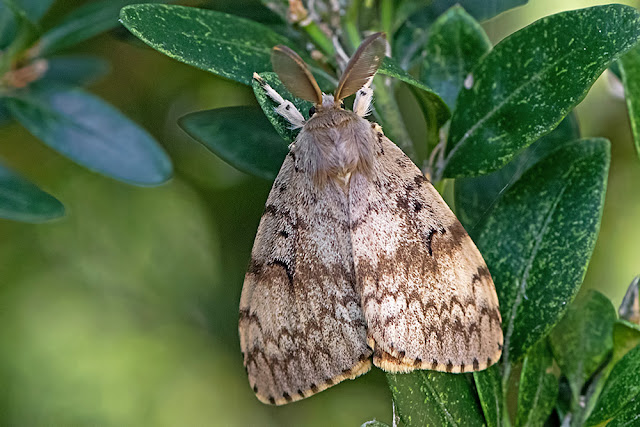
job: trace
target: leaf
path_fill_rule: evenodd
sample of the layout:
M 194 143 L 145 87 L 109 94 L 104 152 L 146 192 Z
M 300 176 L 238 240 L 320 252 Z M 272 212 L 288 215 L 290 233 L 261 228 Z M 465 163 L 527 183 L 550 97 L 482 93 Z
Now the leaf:
M 12 8 L 7 4 L 12 3 L 16 7 L 21 9 L 24 13 L 24 17 L 33 22 L 39 21 L 52 4 L 54 0 L 12 0 L 8 3 L 4 0 L 0 2 L 0 48 L 5 48 L 17 36 L 18 25 L 19 19 L 17 19 Z
M 526 4 L 528 0 L 491 0 L 487 1 L 467 0 L 438 0 L 426 2 L 422 0 L 402 1 L 396 11 L 396 22 L 403 23 L 394 38 L 394 52 L 400 52 L 402 56 L 397 59 L 403 68 L 410 68 L 416 59 L 421 59 L 424 47 L 429 35 L 428 29 L 433 25 L 434 21 L 452 7 L 458 4 L 477 21 L 487 20 L 507 10 Z
M 640 381 L 638 381 L 638 372 L 640 372 L 640 345 L 631 350 L 615 365 L 606 381 L 602 391 L 593 411 L 587 420 L 586 425 L 591 426 L 599 424 L 615 417 L 623 410 L 626 405 L 636 400 L 640 399 Z
M 414 78 L 401 68 L 393 58 L 386 57 L 378 70 L 378 73 L 384 75 L 392 77 L 408 84 L 416 98 L 426 118 L 428 119 L 432 118 L 434 121 L 428 121 L 428 125 L 434 124 L 439 128 L 450 118 L 450 111 L 446 104 L 438 94 L 428 87 Z
M 293 142 L 299 132 L 299 129 L 291 129 L 291 125 L 286 119 L 275 112 L 276 103 L 267 95 L 258 82 L 254 80 L 252 83 L 255 96 L 264 113 L 279 135 L 288 143 Z M 307 120 L 309 116 L 309 111 L 313 103 L 293 96 L 280 81 L 276 74 L 272 72 L 260 73 L 260 77 L 285 99 L 291 101 Z
M 584 296 L 573 303 L 568 309 L 566 314 L 551 332 L 549 338 L 553 354 L 562 372 L 568 378 L 575 400 L 581 395 L 583 387 L 587 381 L 596 371 L 613 349 L 613 326 L 617 319 L 615 308 L 607 298 L 599 292 L 591 290 Z
M 37 50 L 40 56 L 46 56 L 55 53 L 119 26 L 119 12 L 122 7 L 133 2 L 133 0 L 104 0 L 87 3 L 75 9 L 70 13 L 56 26 L 43 34 L 38 45 Z
M 532 347 L 525 357 L 522 368 L 518 393 L 516 427 L 533 426 L 543 426 L 553 410 L 558 396 L 558 379 L 552 374 L 553 360 L 546 342 L 543 340 Z
M 178 122 L 181 128 L 193 138 L 201 143 L 212 152 L 234 167 L 244 172 L 266 179 L 274 180 L 288 151 L 286 143 L 274 130 L 270 122 L 258 107 L 241 106 L 216 109 L 192 113 L 182 117 Z
M 47 72 L 42 76 L 41 80 L 50 82 L 56 84 L 64 84 L 72 86 L 88 85 L 96 81 L 108 73 L 110 68 L 109 62 L 99 57 L 79 55 L 71 55 L 67 56 L 60 56 L 52 57 L 47 59 Z
M 490 427 L 497 427 L 502 425 L 502 421 L 505 416 L 503 404 L 503 395 L 500 368 L 497 364 L 483 371 L 473 373 L 474 378 L 487 426 Z
M 156 185 L 164 182 L 171 177 L 171 161 L 164 151 L 148 133 L 105 102 L 81 90 L 55 86 L 46 88 L 32 85 L 30 93 L 8 99 L 8 106 L 15 119 L 35 136 L 57 151 L 81 165 L 115 179 L 138 185 Z
M 625 92 L 625 95 L 636 151 L 640 157 L 640 42 L 631 50 L 621 57 L 618 63 L 620 66 L 620 71 Z
M 580 287 L 598 234 L 605 193 L 610 155 L 608 140 L 594 138 L 576 141 L 562 147 L 525 173 L 511 189 L 499 199 L 490 216 L 479 231 L 475 241 L 483 256 L 493 277 L 499 297 L 504 333 L 503 364 L 509 364 L 518 360 L 558 322 Z
M 636 324 L 640 324 L 640 276 L 636 276 L 628 288 L 622 301 L 618 311 L 620 318 Z
M 607 424 L 607 427 L 630 427 L 637 426 L 640 422 L 640 395 L 636 395 L 621 411 L 617 413 L 617 414 L 613 420 Z
M 455 375 L 432 371 L 421 370 L 406 374 L 386 374 L 399 417 L 408 426 L 483 426 L 483 419 L 470 385 L 464 375 Z
M 372 421 L 368 421 L 362 424 L 361 427 L 389 427 L 387 424 L 377 420 L 370 420 Z
M 262 72 L 271 69 L 270 57 L 272 48 L 279 44 L 290 45 L 291 41 L 265 26 L 249 20 L 214 11 L 182 6 L 155 4 L 142 4 L 123 7 L 120 18 L 125 27 L 148 45 L 174 59 L 241 83 L 251 85 L 253 72 Z
M 458 218 L 473 238 L 477 227 L 486 219 L 501 196 L 509 190 L 526 171 L 559 147 L 578 138 L 579 130 L 575 114 L 571 113 L 550 133 L 539 139 L 524 150 L 499 170 L 487 175 L 476 177 L 459 178 L 455 180 L 454 192 L 456 212 Z
M 625 355 L 632 349 L 640 344 L 640 325 L 620 319 L 614 324 L 613 331 L 613 341 L 614 345 L 613 350 L 613 356 L 610 363 L 613 364 L 617 363 Z
M 37 186 L 0 164 L 0 218 L 32 223 L 39 223 L 63 216 L 65 212 L 63 204 L 47 193 L 39 189 Z
M 442 176 L 453 177 L 482 175 L 497 170 L 528 145 L 554 128 L 570 110 L 582 100 L 598 76 L 614 61 L 640 39 L 640 12 L 629 6 L 607 5 L 565 12 L 546 17 L 507 37 L 482 59 L 473 72 L 473 86 L 460 92 L 451 122 Z
M 438 93 L 450 108 L 454 109 L 458 94 L 471 70 L 483 55 L 490 51 L 492 46 L 486 34 L 480 25 L 463 9 L 457 5 L 448 10 L 436 20 L 430 29 L 424 57 L 421 80 Z

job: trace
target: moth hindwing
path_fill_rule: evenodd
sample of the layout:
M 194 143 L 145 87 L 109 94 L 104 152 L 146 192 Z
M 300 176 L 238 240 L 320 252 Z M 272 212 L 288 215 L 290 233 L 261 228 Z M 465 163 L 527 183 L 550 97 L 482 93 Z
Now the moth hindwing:
M 485 369 L 500 358 L 503 340 L 498 302 L 492 279 L 479 251 L 440 195 L 407 156 L 382 133 L 381 127 L 363 118 L 369 108 L 371 79 L 382 59 L 385 36 L 379 33 L 370 36 L 353 56 L 334 96 L 318 92 L 316 83 L 304 62 L 289 49 L 278 47 L 274 50 L 274 67 L 291 92 L 315 102 L 315 113 L 308 120 L 282 106 L 287 102 L 264 82 L 263 87 L 282 111 L 301 127 L 272 187 L 257 233 L 241 295 L 239 328 L 241 348 L 251 387 L 262 402 L 281 405 L 307 397 L 339 382 L 366 373 L 373 364 L 389 372 L 408 372 L 419 368 L 458 373 Z M 354 111 L 342 110 L 340 100 L 343 94 L 357 92 Z

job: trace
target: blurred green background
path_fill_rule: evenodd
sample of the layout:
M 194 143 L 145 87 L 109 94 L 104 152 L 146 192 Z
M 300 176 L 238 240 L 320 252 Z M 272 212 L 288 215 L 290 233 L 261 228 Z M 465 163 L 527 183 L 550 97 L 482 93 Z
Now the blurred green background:
M 73 51 L 101 55 L 112 62 L 111 74 L 89 88 L 154 134 L 169 152 L 177 168 L 172 182 L 157 188 L 134 188 L 87 171 L 49 149 L 16 124 L 0 127 L 0 159 L 60 199 L 68 209 L 65 219 L 35 226 L 0 219 L 0 425 L 46 425 L 271 426 L 357 425 L 374 418 L 391 423 L 392 405 L 383 374 L 377 369 L 355 381 L 348 381 L 307 400 L 277 408 L 260 404 L 248 386 L 237 339 L 237 312 L 244 272 L 270 183 L 238 172 L 215 157 L 179 129 L 175 121 L 184 114 L 198 110 L 255 103 L 251 89 L 179 63 L 133 41 L 121 30 L 96 38 Z M 605 136 L 612 141 L 612 164 L 601 232 L 583 288 L 597 288 L 618 305 L 628 284 L 640 270 L 640 227 L 636 226 L 640 213 L 640 163 L 634 151 L 624 101 L 613 94 L 611 80 L 604 75 L 578 109 L 583 136 Z M 493 42 L 547 14 L 609 2 L 536 0 L 483 24 Z M 215 9 L 251 11 L 252 1 L 215 1 Z M 57 1 L 45 19 L 53 20 L 81 2 Z

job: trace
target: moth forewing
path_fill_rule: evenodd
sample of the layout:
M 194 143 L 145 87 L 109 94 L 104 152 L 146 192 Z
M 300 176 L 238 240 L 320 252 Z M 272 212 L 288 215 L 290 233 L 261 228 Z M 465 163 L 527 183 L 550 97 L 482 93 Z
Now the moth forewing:
M 344 380 L 366 373 L 373 363 L 388 372 L 408 372 L 418 368 L 452 372 L 466 372 L 484 369 L 499 360 L 502 347 L 501 320 L 495 288 L 481 255 L 443 199 L 409 158 L 383 134 L 380 126 L 340 107 L 339 98 L 363 89 L 356 111 L 367 111 L 371 93 L 361 87 L 369 82 L 383 58 L 385 43 L 382 33 L 366 39 L 349 63 L 334 96 L 322 94 L 315 100 L 317 112 L 305 121 L 273 185 L 255 239 L 250 266 L 245 277 L 240 306 L 239 338 L 250 383 L 258 398 L 265 403 L 282 404 L 302 399 Z M 293 94 L 309 99 L 317 96 L 317 86 L 301 59 L 278 46 L 275 56 L 282 66 L 280 78 Z M 265 83 L 264 87 L 284 117 L 298 117 L 286 109 L 287 102 Z

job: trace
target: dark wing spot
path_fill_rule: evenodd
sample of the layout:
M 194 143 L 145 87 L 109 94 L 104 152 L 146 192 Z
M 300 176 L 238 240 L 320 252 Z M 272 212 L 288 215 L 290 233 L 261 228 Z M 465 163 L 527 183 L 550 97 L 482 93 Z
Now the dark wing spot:
M 313 393 L 317 393 L 318 391 L 317 385 L 314 383 L 315 384 L 311 384 L 310 388 Z
M 293 400 L 289 394 L 285 392 L 283 395 L 283 397 L 287 402 L 291 402 Z
M 400 359 L 404 359 L 406 354 L 407 353 L 403 350 L 399 352 L 398 355 Z
M 289 233 L 285 230 L 281 230 L 280 232 L 279 230 L 279 233 L 282 237 L 287 238 L 289 237 Z
M 438 365 L 438 361 L 436 359 L 432 359 L 432 370 L 435 370 L 436 369 Z
M 290 106 L 288 103 L 285 107 L 286 110 L 290 110 Z
M 259 392 L 258 391 L 258 388 L 255 384 L 253 387 L 254 394 L 255 393 Z
M 415 176 L 414 181 L 417 185 L 420 185 L 424 183 L 424 182 L 428 182 L 428 180 L 424 175 L 420 174 Z
M 417 368 L 422 364 L 422 360 L 420 358 L 416 358 L 414 362 L 414 367 Z
M 451 360 L 449 360 L 446 366 L 446 371 L 448 372 L 452 372 L 453 368 L 453 364 Z
M 416 212 L 418 212 L 422 209 L 422 205 L 419 201 L 415 201 L 414 206 L 414 211 Z
M 273 405 L 275 404 L 275 400 L 273 396 L 269 396 L 268 401 L 269 399 L 269 402 Z
M 474 358 L 473 361 L 473 370 L 475 371 L 479 370 L 479 362 L 477 358 Z
M 492 360 L 491 358 L 487 358 L 487 366 L 490 366 L 492 364 Z

